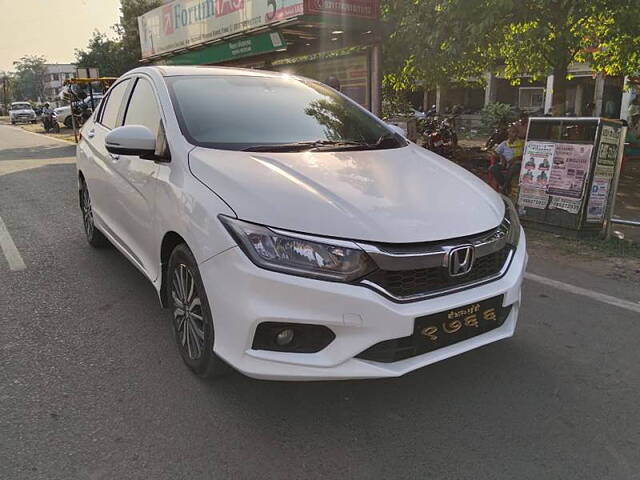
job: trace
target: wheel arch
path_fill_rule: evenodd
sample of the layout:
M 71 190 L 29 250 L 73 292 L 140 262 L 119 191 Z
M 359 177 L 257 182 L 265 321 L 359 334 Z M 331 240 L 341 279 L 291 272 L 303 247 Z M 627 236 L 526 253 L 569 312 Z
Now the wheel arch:
M 87 182 L 86 181 L 83 172 L 79 168 L 78 173 L 78 199 L 80 208 L 82 208 L 82 184 Z
M 159 296 L 162 307 L 167 309 L 168 305 L 167 290 L 166 286 L 167 278 L 167 270 L 170 257 L 174 249 L 179 245 L 184 243 L 188 247 L 186 240 L 178 233 L 174 231 L 169 231 L 164 234 L 161 244 L 160 253 L 161 266 L 160 271 L 160 287 Z

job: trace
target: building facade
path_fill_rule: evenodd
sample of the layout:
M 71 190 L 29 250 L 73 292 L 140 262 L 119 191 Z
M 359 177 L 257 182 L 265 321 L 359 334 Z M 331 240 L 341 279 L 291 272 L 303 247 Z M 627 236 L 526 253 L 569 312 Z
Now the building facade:
M 74 64 L 46 64 L 45 85 L 45 100 L 54 102 L 58 100 L 58 96 L 64 84 L 65 80 L 75 77 L 76 67 Z

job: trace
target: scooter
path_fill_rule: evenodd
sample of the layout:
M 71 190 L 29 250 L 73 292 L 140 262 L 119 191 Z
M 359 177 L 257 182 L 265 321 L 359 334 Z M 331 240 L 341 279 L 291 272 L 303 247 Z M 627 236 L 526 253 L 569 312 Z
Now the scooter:
M 60 133 L 60 127 L 57 120 L 57 116 L 55 112 L 49 112 L 51 113 L 46 113 L 42 115 L 42 121 L 45 132 L 53 131 L 55 133 Z

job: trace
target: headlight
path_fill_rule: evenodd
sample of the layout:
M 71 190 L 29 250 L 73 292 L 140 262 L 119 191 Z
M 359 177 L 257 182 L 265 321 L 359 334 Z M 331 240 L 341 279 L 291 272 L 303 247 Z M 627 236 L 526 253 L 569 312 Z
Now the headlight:
M 505 204 L 505 216 L 503 223 L 507 229 L 507 243 L 515 247 L 518 245 L 521 227 L 517 211 L 511 199 L 503 195 L 503 199 Z
M 309 239 L 304 235 L 283 232 L 220 215 L 219 218 L 244 252 L 257 266 L 270 270 L 291 274 L 333 281 L 349 282 L 359 278 L 375 270 L 375 266 L 367 254 L 352 242 L 326 239 L 326 243 Z

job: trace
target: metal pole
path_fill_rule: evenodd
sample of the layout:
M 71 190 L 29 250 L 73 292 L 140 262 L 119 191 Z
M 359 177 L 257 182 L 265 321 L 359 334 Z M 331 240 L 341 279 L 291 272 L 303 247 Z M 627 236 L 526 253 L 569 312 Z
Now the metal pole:
M 605 232 L 605 239 L 608 240 L 611 234 L 612 217 L 614 213 L 621 167 L 623 154 L 624 154 L 624 146 L 627 130 L 626 126 L 621 126 L 619 146 L 617 159 L 611 186 L 611 199 L 608 206 L 605 219 L 606 223 Z
M 382 94 L 381 90 L 382 88 L 381 65 L 381 47 L 379 43 L 372 46 L 371 51 L 371 112 L 378 117 L 381 115 L 382 105 Z
M 617 224 L 631 226 L 635 226 L 640 227 L 640 221 L 632 220 L 628 220 L 616 218 L 611 218 L 610 222 L 613 224 Z
M 89 82 L 88 87 L 89 85 L 89 91 L 91 103 L 92 112 L 95 107 L 94 106 L 94 99 L 93 95 L 92 82 Z
M 71 92 L 70 99 L 70 110 L 72 122 L 72 126 L 74 134 L 75 143 L 78 143 L 78 135 L 76 123 L 73 108 L 73 92 Z

